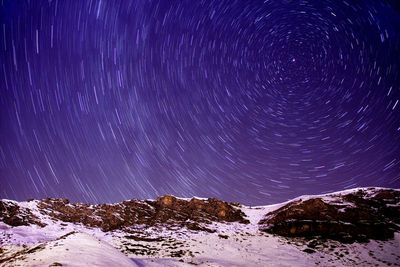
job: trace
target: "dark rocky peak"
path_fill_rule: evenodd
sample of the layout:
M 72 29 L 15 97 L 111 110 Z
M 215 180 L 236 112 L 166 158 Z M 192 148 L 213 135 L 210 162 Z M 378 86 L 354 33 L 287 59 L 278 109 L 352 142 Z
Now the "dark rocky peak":
M 266 232 L 287 236 L 320 236 L 347 242 L 360 241 L 365 241 L 369 239 L 376 239 L 385 240 L 389 238 L 393 238 L 394 232 L 399 230 L 400 210 L 400 191 L 390 189 L 368 188 L 327 195 L 319 197 L 309 197 L 291 202 L 276 210 L 267 214 L 259 223 L 260 229 Z

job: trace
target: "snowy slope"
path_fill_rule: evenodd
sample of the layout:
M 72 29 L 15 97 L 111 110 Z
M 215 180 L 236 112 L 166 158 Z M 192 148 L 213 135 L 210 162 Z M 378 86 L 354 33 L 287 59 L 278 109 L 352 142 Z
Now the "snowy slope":
M 139 266 L 125 255 L 110 245 L 97 239 L 90 235 L 82 233 L 75 233 L 73 232 L 56 240 L 37 244 L 31 247 L 22 248 L 24 247 L 8 246 L 4 247 L 5 253 L 9 259 L 3 266 L 69 266 L 73 267 L 90 266 Z
M 152 257 L 129 254 L 129 258 L 109 245 L 94 238 L 87 234 L 77 233 L 61 239 L 27 247 L 19 257 L 0 266 L 49 266 L 56 262 L 66 266 L 137 266 L 186 266 L 236 266 L 312 266 L 316 265 L 329 266 L 351 266 L 356 264 L 361 266 L 374 265 L 382 266 L 390 263 L 394 266 L 400 262 L 400 237 L 397 233 L 395 240 L 387 242 L 377 241 L 372 241 L 366 244 L 348 244 L 344 245 L 337 242 L 331 241 L 320 248 L 317 253 L 309 254 L 303 251 L 307 247 L 303 240 L 299 239 L 294 243 L 289 243 L 286 239 L 266 234 L 250 235 L 243 234 L 231 235 L 226 239 L 214 234 L 201 236 L 195 236 L 190 239 L 177 239 L 176 242 L 182 243 L 179 249 L 193 252 L 193 256 L 173 257 L 162 252 L 163 243 L 151 244 L 160 249 L 160 253 Z M 6 256 L 11 257 L 23 248 L 14 245 L 2 247 Z M 150 245 L 145 242 L 135 242 L 136 247 L 141 244 Z M 29 254 L 28 250 L 35 250 Z
M 372 240 L 365 243 L 344 244 L 333 240 L 323 240 L 316 238 L 288 238 L 261 232 L 258 224 L 267 214 L 294 202 L 301 202 L 310 199 L 320 198 L 327 202 L 345 206 L 354 205 L 343 200 L 341 196 L 361 190 L 365 191 L 367 199 L 387 189 L 375 188 L 358 188 L 339 192 L 315 196 L 302 196 L 287 202 L 273 205 L 253 207 L 238 205 L 234 208 L 242 211 L 250 223 L 212 221 L 198 224 L 208 230 L 191 230 L 184 226 L 171 224 L 137 225 L 105 232 L 98 227 L 90 227 L 86 225 L 58 220 L 43 213 L 38 206 L 40 201 L 21 202 L 5 201 L 19 206 L 24 214 L 29 214 L 22 210 L 27 209 L 43 223 L 44 227 L 35 224 L 11 226 L 0 221 L 0 266 L 49 266 L 55 262 L 68 266 L 191 266 L 194 264 L 200 266 L 350 266 L 358 265 L 363 266 L 375 265 L 380 266 L 400 266 L 400 234 L 395 232 L 394 239 L 383 241 Z M 64 237 L 57 239 L 73 231 L 78 232 Z M 182 199 L 188 202 L 192 199 Z

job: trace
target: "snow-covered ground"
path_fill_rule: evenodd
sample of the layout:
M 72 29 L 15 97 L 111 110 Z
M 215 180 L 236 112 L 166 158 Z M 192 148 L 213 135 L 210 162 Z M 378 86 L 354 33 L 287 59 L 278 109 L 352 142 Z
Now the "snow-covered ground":
M 69 235 L 55 240 L 37 244 L 31 247 L 27 247 L 7 246 L 3 247 L 4 252 L 10 260 L 3 264 L 4 267 L 8 266 L 12 267 L 17 266 L 68 266 L 72 267 L 95 266 L 138 266 L 128 257 L 110 245 L 97 239 L 90 235 L 83 233 L 73 233 Z
M 12 227 L 0 221 L 0 266 L 57 266 L 57 262 L 63 266 L 225 266 L 369 266 L 400 266 L 400 233 L 395 233 L 394 239 L 387 241 L 371 241 L 364 243 L 343 244 L 337 241 L 299 238 L 285 238 L 259 231 L 258 223 L 266 214 L 283 206 L 289 202 L 272 205 L 254 207 L 238 206 L 246 215 L 251 224 L 213 222 L 204 226 L 216 232 L 192 231 L 185 228 L 157 226 L 136 226 L 126 231 L 103 232 L 98 228 L 90 228 L 83 225 L 63 222 L 41 214 L 37 207 L 37 200 L 28 202 L 15 202 L 21 207 L 28 208 L 48 226 L 42 227 L 35 225 Z M 301 196 L 291 201 L 304 201 L 308 199 L 318 197 L 328 202 L 338 202 L 338 196 L 360 189 L 353 189 L 335 193 L 316 196 Z M 376 191 L 369 189 L 364 189 L 371 195 Z M 75 232 L 60 239 L 59 238 L 71 232 Z
M 102 241 L 89 234 L 83 233 L 76 233 L 59 240 L 44 242 L 29 246 L 11 245 L 3 246 L 3 252 L 1 258 L 12 257 L 19 251 L 24 250 L 19 258 L 0 266 L 49 266 L 56 262 L 66 266 L 191 266 L 195 265 L 200 266 L 338 266 L 383 266 L 387 265 L 398 266 L 400 262 L 400 234 L 396 233 L 394 240 L 386 241 L 371 241 L 367 243 L 342 244 L 336 241 L 317 242 L 315 253 L 310 254 L 304 251 L 310 242 L 300 238 L 291 240 L 284 238 L 263 233 L 248 233 L 232 234 L 221 236 L 217 234 L 191 235 L 187 232 L 185 238 L 172 238 L 157 242 L 151 241 L 135 241 L 122 238 L 122 234 L 104 235 Z M 155 253 L 151 255 L 140 255 L 124 251 L 125 255 L 116 249 L 124 247 L 144 249 Z M 109 245 L 106 240 L 113 242 L 115 247 Z M 35 252 L 27 252 L 31 249 Z

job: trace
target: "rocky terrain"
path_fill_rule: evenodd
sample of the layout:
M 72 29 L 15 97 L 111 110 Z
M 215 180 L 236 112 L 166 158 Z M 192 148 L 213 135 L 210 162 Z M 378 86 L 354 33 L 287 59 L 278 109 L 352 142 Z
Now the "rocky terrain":
M 89 227 L 99 227 L 104 231 L 123 230 L 135 225 L 143 225 L 152 226 L 160 224 L 184 227 L 194 230 L 212 231 L 204 227 L 200 227 L 199 223 L 206 225 L 212 222 L 231 222 L 250 223 L 244 218 L 245 214 L 231 204 L 211 198 L 206 200 L 194 198 L 187 200 L 180 199 L 172 196 L 166 195 L 154 201 L 150 200 L 143 201 L 139 200 L 131 200 L 113 204 L 92 205 L 79 203 L 71 203 L 66 199 L 57 199 L 49 198 L 41 200 L 37 202 L 37 209 L 41 215 L 45 215 L 55 220 L 71 223 L 80 223 Z M 46 225 L 31 209 L 19 206 L 18 203 L 2 200 L 0 203 L 0 220 L 11 226 L 18 226 L 34 224 L 38 225 L 42 227 Z
M 250 207 L 234 203 L 229 203 L 212 198 L 206 199 L 195 198 L 185 199 L 167 195 L 153 200 L 130 200 L 119 203 L 93 205 L 78 203 L 71 203 L 66 199 L 55 199 L 51 198 L 21 202 L 0 199 L 0 266 L 33 266 L 32 259 L 39 258 L 45 264 L 58 257 L 52 252 L 62 243 L 54 241 L 63 238 L 67 251 L 76 251 L 69 246 L 82 244 L 73 240 L 80 238 L 86 240 L 93 249 L 92 253 L 100 256 L 99 250 L 109 247 L 107 243 L 124 254 L 134 266 L 184 266 L 188 264 L 220 266 L 242 265 L 249 266 L 263 266 L 267 264 L 300 265 L 321 264 L 327 266 L 335 266 L 361 264 L 400 265 L 400 190 L 377 188 L 359 188 L 329 194 L 314 196 L 302 196 L 287 202 L 268 206 Z M 69 255 L 64 255 L 64 264 Z
M 271 233 L 290 237 L 301 236 L 305 237 L 316 236 L 338 240 L 343 242 L 366 241 L 370 239 L 385 240 L 395 237 L 393 233 L 400 230 L 400 192 L 393 190 L 375 190 L 371 188 L 369 189 L 361 189 L 345 194 L 334 194 L 322 197 L 318 197 L 296 200 L 289 203 L 278 209 L 267 214 L 259 223 L 262 230 Z

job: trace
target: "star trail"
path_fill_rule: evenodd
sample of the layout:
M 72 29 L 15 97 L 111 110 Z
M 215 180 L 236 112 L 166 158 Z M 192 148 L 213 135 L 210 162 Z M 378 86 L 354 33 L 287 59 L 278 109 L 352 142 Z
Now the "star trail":
M 305 1 L 233 1 L 177 1 L 115 0 L 20 1 L 2 0 L 0 11 L 0 197 L 19 200 L 31 198 L 64 197 L 77 201 L 96 203 L 113 202 L 134 198 L 145 199 L 167 194 L 186 197 L 196 196 L 211 197 L 254 205 L 283 201 L 303 194 L 322 193 L 360 186 L 400 187 L 400 5 L 394 1 L 375 0 L 357 1 Z

